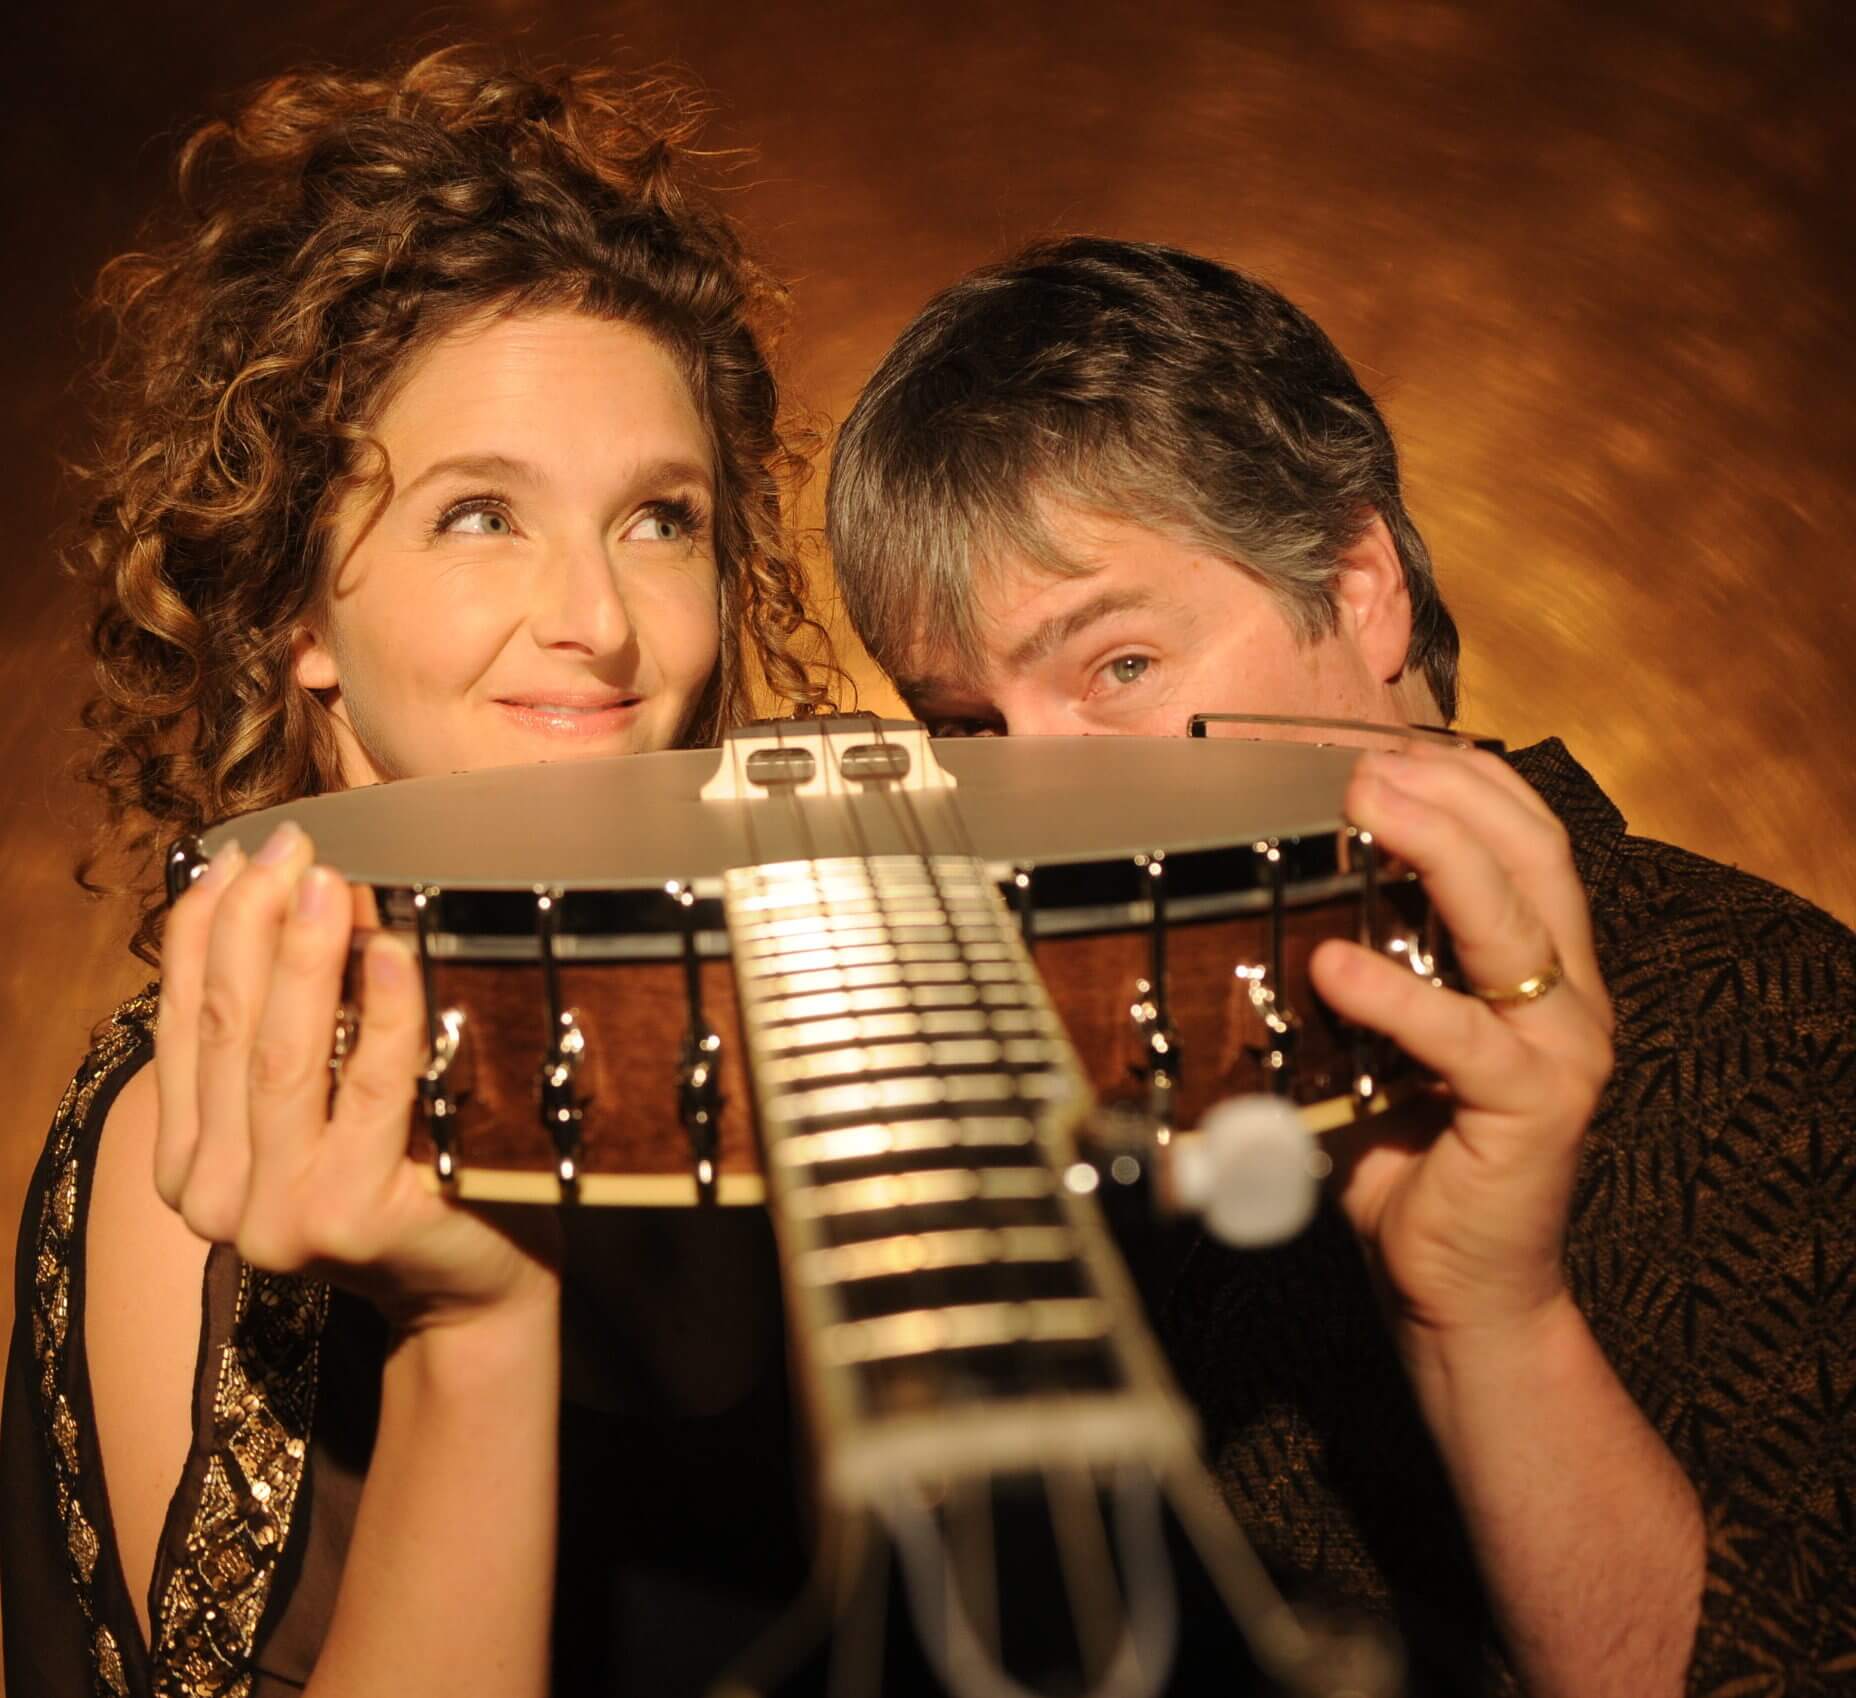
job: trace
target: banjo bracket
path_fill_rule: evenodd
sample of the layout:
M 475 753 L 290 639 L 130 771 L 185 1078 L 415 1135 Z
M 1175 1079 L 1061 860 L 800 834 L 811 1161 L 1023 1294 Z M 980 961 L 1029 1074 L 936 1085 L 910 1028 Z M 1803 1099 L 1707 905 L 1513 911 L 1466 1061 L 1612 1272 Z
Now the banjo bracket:
M 1148 1115 L 1161 1128 L 1171 1128 L 1174 1120 L 1174 1098 L 1182 1068 L 1182 1046 L 1169 1014 L 1167 957 L 1166 858 L 1163 850 L 1135 856 L 1135 866 L 1145 873 L 1149 899 L 1149 975 L 1138 979 L 1129 1012 L 1139 1049 L 1132 1071 L 1146 1086 Z
M 450 1184 L 456 1179 L 459 1114 L 469 1095 L 467 1069 L 462 1063 L 466 1017 L 461 1009 L 441 1007 L 437 993 L 435 941 L 443 892 L 435 885 L 418 885 L 413 894 L 416 944 L 426 1011 L 429 1061 L 417 1081 L 417 1092 L 424 1109 L 434 1149 L 434 1169 L 441 1183 Z M 338 1024 L 337 1075 L 347 1049 Z
M 558 887 L 542 886 L 536 889 L 536 932 L 547 1006 L 548 1026 L 545 1052 L 538 1074 L 538 1107 L 542 1127 L 551 1139 L 557 1158 L 557 1178 L 570 1201 L 576 1194 L 582 1146 L 584 1096 L 579 1076 L 587 1054 L 586 1036 L 574 1011 L 563 1006 L 556 949 L 562 892 Z
M 678 1118 L 688 1140 L 699 1205 L 713 1205 L 716 1200 L 719 1140 L 721 1038 L 704 1015 L 700 960 L 694 916 L 695 894 L 688 882 L 670 881 L 665 890 L 679 908 L 683 924 L 682 955 L 688 1023 L 682 1044 L 678 1074 Z

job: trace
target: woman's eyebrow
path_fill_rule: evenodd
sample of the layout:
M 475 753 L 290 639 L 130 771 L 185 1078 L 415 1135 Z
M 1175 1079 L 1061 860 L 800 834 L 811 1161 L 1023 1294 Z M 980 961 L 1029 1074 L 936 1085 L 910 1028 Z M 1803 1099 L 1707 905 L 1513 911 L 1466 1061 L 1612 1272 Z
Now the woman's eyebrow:
M 533 464 L 499 454 L 466 454 L 446 457 L 434 462 L 403 487 L 401 495 L 409 495 L 441 477 L 453 474 L 492 479 L 501 482 L 532 485 L 541 480 Z
M 545 475 L 533 463 L 498 453 L 467 453 L 443 457 L 426 468 L 398 492 L 408 497 L 424 486 L 442 477 L 456 475 L 533 488 L 546 481 Z M 625 480 L 632 484 L 689 484 L 709 492 L 715 483 L 710 469 L 698 462 L 685 459 L 667 458 L 641 462 L 625 469 Z
M 699 462 L 680 459 L 659 459 L 642 462 L 627 471 L 628 481 L 634 484 L 692 484 L 706 491 L 712 491 L 715 481 L 711 469 Z

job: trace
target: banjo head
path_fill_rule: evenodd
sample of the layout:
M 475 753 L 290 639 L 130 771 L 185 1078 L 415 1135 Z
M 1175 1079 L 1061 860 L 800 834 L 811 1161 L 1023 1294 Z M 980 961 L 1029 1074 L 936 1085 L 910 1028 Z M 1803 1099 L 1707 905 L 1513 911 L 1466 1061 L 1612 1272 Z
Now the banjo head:
M 340 792 L 242 816 L 207 833 L 206 849 L 257 848 L 285 820 L 310 834 L 319 860 L 375 894 L 380 923 L 416 938 L 445 1105 L 415 1118 L 414 1150 L 469 1195 L 544 1199 L 563 1195 L 536 1114 L 564 1018 L 576 1034 L 577 1196 L 604 1202 L 756 1201 L 762 1194 L 736 975 L 767 970 L 737 958 L 723 887 L 740 869 L 854 868 L 879 881 L 890 867 L 956 864 L 1008 899 L 1031 979 L 1076 1049 L 1092 1092 L 1107 1104 L 1146 1098 L 1157 1052 L 1167 1055 L 1169 1101 L 1186 1126 L 1219 1097 L 1260 1088 L 1343 1118 L 1397 1063 L 1377 1045 L 1336 1028 L 1311 998 L 1306 961 L 1324 937 L 1368 940 L 1430 974 L 1436 939 L 1420 887 L 1345 824 L 1342 803 L 1358 747 L 1213 737 L 926 739 L 920 729 L 847 716 L 824 731 L 739 735 L 723 748 L 475 771 Z M 905 781 L 730 785 L 769 744 L 782 758 L 809 740 L 834 780 L 852 772 L 851 754 L 906 743 L 913 765 Z M 892 968 L 864 964 L 861 937 L 823 976 L 843 971 L 845 1018 L 892 1022 Z M 950 1033 L 990 994 L 951 966 L 945 988 L 907 995 Z M 809 1008 L 819 973 L 795 971 L 793 993 Z M 462 1167 L 443 1165 L 456 1138 Z
M 699 749 L 489 770 L 398 782 L 296 801 L 231 820 L 205 834 L 209 852 L 234 842 L 251 853 L 286 819 L 310 833 L 320 858 L 354 882 L 386 887 L 428 884 L 451 890 L 529 890 L 540 884 L 587 891 L 661 888 L 668 881 L 715 887 L 728 869 L 780 857 L 803 838 L 769 824 L 766 801 L 705 802 L 700 793 L 726 759 L 721 751 Z M 1308 744 L 1123 737 L 939 739 L 931 747 L 953 790 L 912 794 L 900 809 L 893 798 L 848 798 L 871 852 L 907 847 L 919 829 L 937 852 L 964 853 L 1007 865 L 1057 865 L 1328 836 L 1343 827 L 1341 802 L 1356 750 Z M 843 800 L 812 805 L 806 828 L 823 837 L 846 812 Z

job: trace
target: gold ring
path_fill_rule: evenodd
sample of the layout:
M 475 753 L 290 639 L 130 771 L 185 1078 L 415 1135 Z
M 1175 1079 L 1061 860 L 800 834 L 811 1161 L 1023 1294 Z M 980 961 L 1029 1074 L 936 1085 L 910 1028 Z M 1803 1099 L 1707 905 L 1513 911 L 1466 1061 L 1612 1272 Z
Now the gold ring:
M 1560 984 L 1564 976 L 1563 965 L 1555 952 L 1543 968 L 1513 986 L 1490 988 L 1474 985 L 1467 986 L 1471 993 L 1490 1007 L 1501 1009 L 1517 1007 L 1543 998 Z

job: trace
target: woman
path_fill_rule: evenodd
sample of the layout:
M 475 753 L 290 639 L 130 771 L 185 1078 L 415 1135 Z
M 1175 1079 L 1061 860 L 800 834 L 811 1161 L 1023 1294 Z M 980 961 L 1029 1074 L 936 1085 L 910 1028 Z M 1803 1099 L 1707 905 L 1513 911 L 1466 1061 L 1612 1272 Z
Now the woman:
M 183 150 L 180 233 L 106 271 L 101 293 L 116 322 L 81 570 L 97 591 L 94 770 L 117 835 L 141 859 L 139 953 L 162 964 L 162 986 L 113 1016 L 66 1097 L 27 1199 L 5 1425 L 7 1677 L 11 1693 L 524 1693 L 548 1687 L 561 1364 L 559 1246 L 547 1216 L 490 1219 L 427 1194 L 403 1152 L 423 1026 L 412 962 L 394 940 L 377 937 L 365 954 L 367 1021 L 331 1106 L 324 1060 L 351 923 L 347 892 L 300 832 L 284 830 L 248 861 L 224 855 L 163 923 L 153 868 L 159 845 L 216 818 L 335 788 L 467 768 L 705 743 L 743 714 L 753 677 L 795 704 L 818 698 L 789 645 L 806 620 L 782 522 L 783 485 L 795 471 L 756 327 L 778 294 L 684 180 L 689 123 L 673 93 L 590 74 L 530 77 L 444 53 L 381 81 L 325 73 L 280 79 Z

